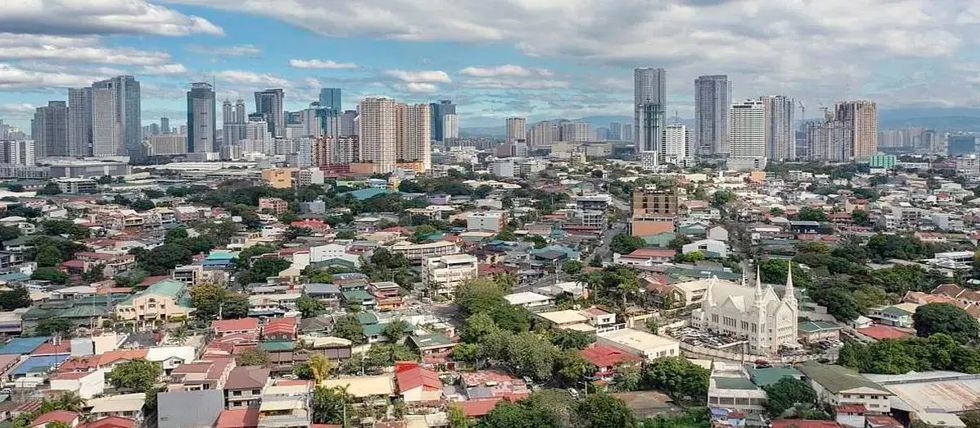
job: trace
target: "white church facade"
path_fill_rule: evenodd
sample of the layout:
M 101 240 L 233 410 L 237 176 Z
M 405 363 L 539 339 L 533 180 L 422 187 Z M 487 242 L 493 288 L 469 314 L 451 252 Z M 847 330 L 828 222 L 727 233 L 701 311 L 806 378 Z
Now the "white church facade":
M 694 310 L 692 314 L 692 325 L 697 328 L 717 333 L 729 334 L 746 340 L 748 344 L 748 352 L 759 355 L 775 355 L 783 345 L 797 347 L 799 309 L 793 288 L 791 266 L 788 271 L 784 295 L 781 299 L 770 285 L 764 286 L 757 270 L 755 286 L 718 281 L 713 278 L 706 289 L 700 308 Z

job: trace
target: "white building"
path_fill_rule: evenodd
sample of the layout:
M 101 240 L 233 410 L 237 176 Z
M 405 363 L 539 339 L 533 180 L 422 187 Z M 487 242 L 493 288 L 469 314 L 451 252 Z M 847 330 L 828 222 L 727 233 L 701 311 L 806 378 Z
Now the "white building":
M 398 104 L 397 119 L 398 137 L 397 144 L 398 160 L 405 162 L 421 162 L 423 171 L 429 171 L 431 167 L 431 155 L 430 106 L 426 104 L 417 104 L 413 105 Z
M 359 135 L 360 161 L 374 163 L 376 171 L 382 173 L 390 172 L 394 169 L 397 158 L 397 145 L 398 135 L 396 121 L 397 104 L 394 99 L 369 97 L 364 99 L 359 105 Z
M 761 279 L 757 271 L 755 287 L 726 284 L 715 281 L 709 283 L 699 309 L 695 309 L 692 314 L 692 325 L 703 330 L 729 334 L 748 340 L 749 352 L 765 355 L 777 354 L 781 346 L 796 346 L 797 339 L 799 308 L 794 292 L 790 267 L 787 277 L 784 297 L 780 298 L 770 285 L 764 288 Z
M 748 100 L 732 105 L 730 115 L 730 129 L 729 133 L 730 143 L 730 156 L 737 158 L 764 158 L 766 154 L 765 107 L 761 101 L 756 100 Z
M 641 357 L 648 360 L 665 357 L 680 356 L 679 342 L 673 339 L 652 334 L 629 328 L 624 329 L 614 330 L 597 335 L 597 339 L 596 343 L 611 346 Z
M 527 122 L 525 117 L 512 117 L 506 119 L 506 137 L 507 141 L 518 140 L 525 140 L 527 137 Z
M 728 254 L 728 244 L 722 241 L 711 239 L 703 239 L 689 243 L 682 246 L 682 254 L 688 254 L 697 251 L 708 257 L 716 257 L 725 258 Z
M 474 256 L 467 254 L 455 254 L 429 258 L 422 264 L 423 282 L 430 295 L 438 294 L 449 296 L 453 294 L 456 288 L 464 282 L 478 277 L 478 259 Z
M 478 212 L 470 213 L 467 217 L 467 231 L 475 231 L 500 232 L 506 225 L 506 213 L 503 211 L 487 211 L 483 212 Z
M 459 138 L 459 125 L 458 116 L 453 113 L 443 115 L 443 141 L 457 139 Z
M 685 125 L 677 124 L 672 124 L 665 127 L 663 147 L 663 156 L 665 162 L 677 164 L 681 162 L 688 157 L 687 149 L 688 141 L 688 130 Z

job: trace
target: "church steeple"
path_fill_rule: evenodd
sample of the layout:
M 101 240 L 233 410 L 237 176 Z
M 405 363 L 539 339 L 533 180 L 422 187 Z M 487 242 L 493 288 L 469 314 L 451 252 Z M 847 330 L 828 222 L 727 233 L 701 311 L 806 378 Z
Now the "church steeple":
M 762 286 L 761 273 L 760 265 L 757 262 L 757 270 L 755 283 L 754 302 L 754 306 L 759 306 L 763 305 L 764 297 L 764 291 Z
M 785 293 L 783 297 L 784 301 L 791 304 L 795 306 L 797 302 L 795 295 L 793 282 L 792 271 L 792 259 L 788 263 L 787 276 L 785 288 Z

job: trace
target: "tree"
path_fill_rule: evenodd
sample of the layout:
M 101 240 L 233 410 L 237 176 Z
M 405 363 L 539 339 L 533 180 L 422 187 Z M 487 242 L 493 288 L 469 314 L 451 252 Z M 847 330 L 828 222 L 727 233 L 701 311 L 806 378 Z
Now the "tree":
M 192 253 L 184 246 L 173 244 L 164 244 L 147 251 L 144 249 L 135 249 L 130 252 L 136 256 L 136 259 L 142 269 L 151 275 L 166 275 L 177 266 L 192 263 Z
M 467 343 L 473 343 L 480 342 L 485 335 L 501 331 L 489 313 L 482 312 L 472 315 L 466 319 L 464 327 L 462 330 L 461 339 Z
M 62 193 L 61 189 L 57 184 L 53 182 L 49 182 L 41 189 L 36 192 L 39 195 L 57 195 Z
M 945 303 L 931 303 L 918 307 L 913 315 L 914 326 L 919 337 L 928 337 L 938 333 L 943 333 L 948 335 L 958 342 L 964 344 L 972 343 L 977 339 L 980 328 L 976 320 L 964 310 L 951 304 Z
M 115 389 L 139 392 L 146 391 L 153 387 L 163 372 L 162 368 L 159 364 L 143 359 L 136 359 L 119 364 L 107 375 L 107 380 Z
M 268 277 L 272 277 L 277 275 L 282 271 L 288 268 L 293 264 L 289 261 L 281 258 L 261 258 L 253 262 L 248 271 L 240 275 L 239 280 L 239 284 L 246 285 L 250 283 L 260 282 L 264 283 Z
M 235 356 L 236 364 L 239 366 L 258 366 L 267 367 L 271 365 L 271 358 L 268 352 L 255 348 L 251 349 L 248 349 Z
M 346 406 L 353 401 L 353 397 L 348 394 L 345 388 L 337 387 L 329 388 L 318 386 L 314 390 L 312 404 L 312 418 L 314 423 L 327 424 L 336 424 L 344 426 L 348 425 L 345 417 L 346 413 Z
M 39 267 L 31 274 L 31 279 L 35 280 L 48 281 L 58 284 L 64 284 L 68 282 L 69 278 L 68 274 L 53 267 Z
M 526 376 L 542 381 L 550 380 L 552 376 L 552 371 L 557 354 L 557 348 L 538 334 L 531 332 L 524 332 L 513 336 L 508 349 L 509 357 L 508 365 L 517 375 Z
M 562 271 L 569 275 L 577 275 L 583 270 L 583 266 L 582 262 L 575 260 L 567 260 L 562 266 Z
M 484 313 L 488 312 L 498 305 L 506 304 L 506 300 L 504 300 L 505 290 L 499 284 L 488 278 L 477 278 L 466 281 L 458 287 L 455 296 L 455 301 L 460 307 L 465 315 L 470 315 L 483 312 Z
M 87 227 L 77 224 L 69 220 L 45 220 L 41 222 L 41 228 L 44 234 L 50 236 L 67 236 L 72 239 L 77 240 L 88 238 L 90 232 Z
M 469 428 L 469 420 L 463 408 L 458 403 L 451 403 L 447 408 L 447 416 L 450 428 Z
M 618 364 L 615 368 L 612 384 L 615 389 L 619 391 L 630 391 L 637 390 L 640 386 L 642 379 L 642 373 L 639 363 L 632 361 L 628 361 Z
M 631 409 L 620 399 L 606 393 L 599 392 L 588 396 L 579 403 L 576 409 L 581 422 L 579 426 L 590 428 L 630 428 L 636 426 L 636 419 Z
M 130 208 L 131 208 L 137 211 L 146 211 L 155 208 L 155 204 L 151 200 L 147 199 L 139 199 L 134 201 L 129 204 Z
M 293 375 L 300 379 L 307 380 L 312 380 L 313 376 L 312 371 L 308 362 L 304 362 L 294 365 L 292 372 Z
M 195 314 L 199 319 L 208 320 L 212 320 L 218 315 L 219 309 L 223 310 L 222 305 L 228 292 L 226 289 L 219 285 L 212 283 L 206 283 L 192 287 L 190 291 L 191 299 L 191 305 L 196 309 Z
M 734 193 L 730 191 L 724 190 L 717 190 L 712 196 L 712 205 L 718 207 L 722 207 L 730 203 L 734 198 Z
M 797 219 L 801 221 L 809 221 L 824 222 L 828 221 L 827 215 L 821 208 L 802 207 L 797 215 Z
M 323 304 L 318 300 L 304 294 L 295 301 L 298 310 L 301 312 L 303 318 L 308 318 L 315 317 L 325 309 Z
M 647 364 L 644 373 L 644 381 L 649 386 L 664 392 L 678 400 L 702 402 L 707 398 L 710 371 L 694 364 L 682 357 L 665 357 L 656 359 Z
M 85 405 L 85 400 L 79 396 L 79 394 L 73 391 L 67 391 L 60 394 L 52 400 L 44 400 L 41 407 L 41 412 L 45 413 L 56 410 L 65 410 L 75 412 L 81 412 Z M 49 423 L 46 428 L 51 426 Z
M 854 209 L 851 214 L 852 219 L 856 225 L 866 227 L 871 226 L 873 223 L 868 212 L 860 209 Z
M 387 337 L 390 342 L 399 342 L 407 333 L 411 327 L 406 321 L 399 319 L 394 319 L 385 325 L 382 331 L 385 337 Z
M 15 226 L 0 226 L 0 242 L 3 242 L 15 239 L 20 236 L 20 229 Z
M 349 315 L 340 319 L 335 324 L 331 335 L 349 340 L 350 340 L 357 345 L 366 343 L 366 339 L 363 332 L 363 328 L 355 315 Z
M 29 293 L 24 286 L 15 286 L 9 290 L 0 291 L 0 307 L 5 311 L 11 311 L 19 308 L 30 307 L 32 303 Z
M 63 261 L 62 256 L 58 248 L 52 245 L 47 245 L 38 249 L 34 259 L 39 267 L 54 267 Z
M 247 317 L 248 315 L 250 304 L 247 295 L 240 293 L 227 292 L 224 298 L 221 314 L 221 319 L 238 319 Z
M 57 334 L 66 335 L 72 330 L 72 324 L 68 319 L 62 318 L 45 318 L 40 321 L 35 329 L 35 334 L 42 336 L 52 336 Z
M 277 247 L 266 244 L 261 244 L 257 245 L 254 245 L 244 249 L 240 252 L 236 261 L 236 266 L 242 270 L 248 270 L 251 266 L 251 260 L 253 257 L 277 251 Z
M 313 380 L 315 380 L 317 385 L 327 378 L 334 367 L 330 360 L 323 354 L 319 353 L 315 353 L 310 356 L 308 363 Z
M 615 253 L 622 254 L 628 254 L 638 249 L 646 246 L 646 241 L 641 238 L 624 233 L 619 233 L 612 238 L 609 248 Z
M 594 335 L 580 331 L 564 329 L 566 330 L 559 330 L 551 339 L 552 343 L 560 348 L 568 350 L 571 349 L 580 350 L 585 348 L 596 340 Z
M 556 353 L 555 364 L 556 374 L 565 386 L 574 386 L 580 384 L 584 379 L 595 371 L 595 366 L 586 360 L 580 354 L 577 350 L 567 350 Z
M 807 383 L 792 377 L 784 377 L 775 383 L 763 387 L 768 396 L 766 407 L 770 415 L 774 418 L 779 418 L 789 409 L 798 404 L 811 405 L 816 404 L 817 396 L 815 391 Z
M 476 362 L 479 355 L 480 345 L 469 343 L 459 343 L 452 349 L 451 358 L 456 361 L 471 362 Z

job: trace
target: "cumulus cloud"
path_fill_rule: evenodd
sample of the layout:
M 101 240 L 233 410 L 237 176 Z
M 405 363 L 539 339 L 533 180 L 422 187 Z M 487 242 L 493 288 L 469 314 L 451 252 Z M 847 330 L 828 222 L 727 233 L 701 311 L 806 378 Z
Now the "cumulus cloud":
M 439 70 L 422 71 L 390 70 L 386 70 L 384 74 L 404 82 L 423 83 L 450 83 L 451 79 L 447 73 Z
M 410 82 L 404 85 L 404 89 L 409 92 L 416 93 L 432 93 L 437 92 L 438 88 L 435 84 L 430 83 L 414 82 Z
M 230 45 L 224 46 L 206 45 L 194 44 L 186 47 L 187 51 L 208 55 L 239 56 L 257 56 L 263 51 L 256 46 L 251 44 Z
M 170 55 L 164 52 L 148 51 L 129 48 L 112 48 L 101 46 L 99 37 L 74 37 L 0 33 L 0 60 L 42 60 L 60 62 L 76 62 L 106 64 L 148 65 L 157 65 L 167 63 L 170 59 Z
M 486 78 L 487 77 L 521 77 L 544 76 L 550 76 L 554 74 L 549 70 L 538 68 L 528 68 L 518 65 L 506 64 L 497 66 L 485 67 L 477 67 L 471 66 L 460 70 L 460 74 L 465 76 Z
M 22 68 L 7 64 L 0 63 L 0 89 L 25 89 L 48 88 L 64 88 L 90 85 L 93 80 L 97 80 L 99 76 L 83 76 L 76 73 L 52 72 Z
M 280 77 L 266 73 L 259 73 L 242 70 L 225 70 L 212 73 L 214 77 L 217 81 L 234 84 L 239 84 L 250 85 L 256 87 L 267 87 L 271 88 L 278 87 L 283 87 L 289 85 L 289 81 Z
M 829 100 L 849 93 L 848 88 L 861 88 L 875 77 L 876 68 L 897 58 L 945 61 L 973 43 L 976 24 L 980 24 L 980 7 L 968 2 L 946 0 L 826 0 L 815 2 L 796 0 L 666 0 L 662 1 L 624 0 L 611 5 L 603 0 L 552 1 L 526 0 L 491 2 L 472 0 L 370 0 L 342 3 L 313 0 L 290 0 L 291 7 L 270 8 L 263 0 L 175 0 L 182 2 L 270 16 L 327 36 L 363 36 L 396 40 L 510 44 L 528 56 L 566 59 L 587 67 L 600 67 L 603 73 L 590 79 L 576 78 L 576 85 L 604 91 L 597 81 L 604 76 L 628 76 L 634 66 L 660 66 L 668 69 L 668 90 L 690 102 L 693 81 L 699 74 L 728 74 L 735 83 L 736 98 L 780 91 L 793 96 L 817 93 Z M 525 66 L 509 65 L 464 68 L 460 76 L 482 79 L 546 77 Z M 492 87 L 497 80 L 469 82 Z M 555 83 L 540 83 L 538 87 L 561 86 Z
M 184 64 L 174 63 L 172 64 L 162 64 L 158 65 L 144 66 L 141 70 L 143 74 L 165 75 L 184 74 L 188 72 Z
M 144 0 L 30 0 L 4 2 L 3 12 L 0 16 L 0 29 L 12 33 L 73 35 L 74 34 L 151 34 L 169 36 L 181 36 L 193 34 L 223 34 L 223 29 L 199 16 L 187 15 L 166 7 L 150 3 Z
M 357 68 L 356 64 L 348 62 L 338 62 L 331 60 L 309 59 L 310 60 L 296 59 L 290 59 L 289 64 L 291 67 L 305 69 L 350 69 Z

